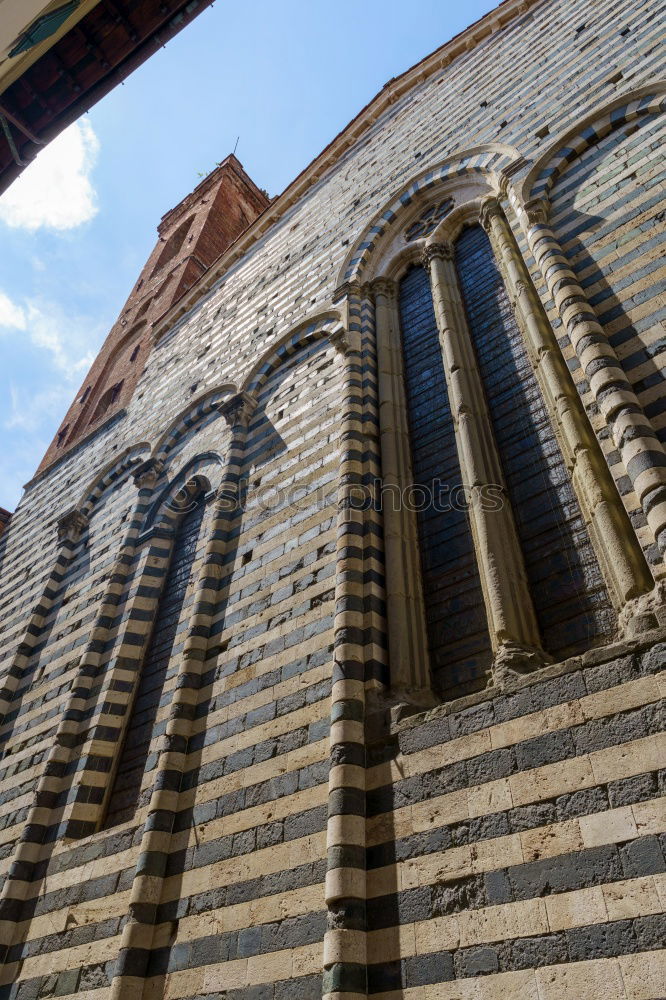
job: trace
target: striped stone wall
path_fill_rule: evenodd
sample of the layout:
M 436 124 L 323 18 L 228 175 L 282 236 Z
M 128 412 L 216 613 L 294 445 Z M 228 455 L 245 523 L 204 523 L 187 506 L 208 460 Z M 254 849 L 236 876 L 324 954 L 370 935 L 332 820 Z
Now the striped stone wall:
M 664 367 L 666 300 L 664 296 L 664 211 L 666 187 L 661 153 L 666 135 L 663 115 L 647 115 L 618 128 L 583 152 L 554 185 L 551 195 L 553 225 L 567 256 L 638 397 L 660 440 L 666 440 L 666 423 L 663 385 Z M 619 454 L 604 428 L 584 375 L 570 345 L 563 345 L 593 423 L 605 441 L 605 449 L 638 534 L 650 555 L 649 533 L 637 498 L 620 462 Z
M 387 374 L 378 366 L 372 268 L 433 199 L 443 201 L 446 177 L 493 185 L 627 507 L 631 522 L 657 581 L 665 576 L 653 526 L 590 391 L 519 211 L 521 186 L 537 169 L 538 196 L 549 195 L 549 221 L 658 438 L 663 439 L 664 386 L 659 373 L 663 296 L 658 259 L 662 220 L 659 113 L 619 114 L 603 135 L 587 127 L 625 94 L 653 95 L 661 71 L 659 10 L 633 0 L 539 2 L 516 7 L 514 18 L 415 81 L 200 298 L 191 310 L 160 333 L 129 406 L 32 482 L 0 541 L 0 870 L 0 999 L 171 1000 L 357 1000 L 490 1000 L 501 994 L 533 1000 L 655 1000 L 663 995 L 664 811 L 663 695 L 666 646 L 657 588 L 637 636 L 607 643 L 509 682 L 438 704 L 430 691 L 396 695 L 391 679 L 409 674 L 410 663 L 388 663 L 383 523 L 377 504 L 354 510 L 346 491 L 363 482 L 372 498 Z M 137 808 L 121 823 L 105 830 L 105 812 L 182 508 L 189 500 L 206 506 L 155 719 Z M 580 124 L 580 144 L 566 144 Z

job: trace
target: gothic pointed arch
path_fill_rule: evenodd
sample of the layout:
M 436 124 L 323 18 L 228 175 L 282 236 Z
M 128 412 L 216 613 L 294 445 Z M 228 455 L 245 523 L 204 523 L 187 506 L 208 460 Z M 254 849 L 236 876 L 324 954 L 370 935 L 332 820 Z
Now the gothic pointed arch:
M 158 483 L 155 498 L 147 511 L 143 526 L 144 532 L 156 526 L 172 529 L 194 495 L 202 495 L 204 480 L 207 485 L 205 493 L 215 488 L 223 470 L 223 456 L 216 452 L 205 452 L 196 455 L 174 476 L 164 482 L 162 486 Z
M 658 577 L 666 544 L 664 522 L 666 423 L 666 383 L 664 374 L 663 299 L 661 292 L 665 279 L 663 217 L 665 209 L 663 157 L 659 156 L 666 140 L 666 80 L 627 93 L 596 110 L 578 126 L 559 138 L 536 165 L 512 199 L 551 298 L 548 304 L 554 322 L 563 324 L 559 339 L 585 409 L 605 451 L 608 466 L 640 542 L 644 557 Z
M 117 457 L 100 471 L 83 492 L 81 498 L 76 507 L 84 517 L 89 518 L 95 506 L 105 491 L 126 476 L 145 459 L 146 455 L 150 448 L 149 443 L 144 442 L 128 447 L 121 456 Z

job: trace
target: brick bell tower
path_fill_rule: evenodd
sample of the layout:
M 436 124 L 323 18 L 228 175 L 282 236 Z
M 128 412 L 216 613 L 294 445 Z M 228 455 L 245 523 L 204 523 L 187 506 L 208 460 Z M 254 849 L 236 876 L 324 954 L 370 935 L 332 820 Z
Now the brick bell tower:
M 131 398 L 151 349 L 153 325 L 196 281 L 207 269 L 269 205 L 270 199 L 247 175 L 238 159 L 232 153 L 217 167 L 178 205 L 163 216 L 158 227 L 158 241 L 69 410 L 37 470 L 38 475 L 71 448 L 96 431 L 126 407 Z

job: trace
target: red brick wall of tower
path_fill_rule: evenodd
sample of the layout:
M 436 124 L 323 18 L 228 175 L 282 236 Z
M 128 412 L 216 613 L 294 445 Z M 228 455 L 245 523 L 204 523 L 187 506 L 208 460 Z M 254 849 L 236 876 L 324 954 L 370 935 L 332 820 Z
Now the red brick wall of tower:
M 253 183 L 235 156 L 230 155 L 213 171 L 177 206 L 163 216 L 158 227 L 158 240 L 136 283 L 38 468 L 39 473 L 125 408 L 131 398 L 152 346 L 152 326 L 194 283 L 200 276 L 240 235 L 270 203 L 269 197 Z

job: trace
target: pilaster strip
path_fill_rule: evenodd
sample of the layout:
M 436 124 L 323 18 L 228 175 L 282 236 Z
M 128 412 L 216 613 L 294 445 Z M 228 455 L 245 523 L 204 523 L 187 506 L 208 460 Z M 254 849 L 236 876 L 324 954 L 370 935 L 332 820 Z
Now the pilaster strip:
M 119 957 L 111 989 L 112 1000 L 140 1000 L 151 949 L 163 881 L 169 856 L 172 830 L 178 806 L 180 782 L 186 763 L 188 742 L 195 713 L 212 620 L 220 583 L 225 572 L 223 564 L 235 522 L 239 515 L 238 492 L 249 419 L 256 405 L 256 397 L 245 392 L 224 401 L 219 408 L 231 428 L 226 467 L 216 495 L 212 526 L 197 584 L 197 591 L 190 619 L 165 734 L 160 748 L 153 789 L 144 828 L 131 891 L 128 920 L 123 929 Z
M 378 369 L 374 305 L 369 287 L 365 286 L 357 291 L 363 365 L 364 408 L 363 412 L 364 456 L 364 484 L 368 500 L 365 521 L 364 560 L 365 612 L 365 681 L 367 690 L 381 691 L 389 684 L 387 643 L 385 555 L 381 505 L 381 456 L 379 420 Z
M 328 858 L 326 882 L 327 928 L 324 940 L 324 965 L 323 996 L 331 1000 L 343 994 L 350 999 L 366 997 L 365 854 L 365 708 L 364 589 L 363 585 L 365 498 L 363 487 L 363 407 L 361 339 L 358 318 L 358 299 L 353 300 L 348 329 L 341 330 L 331 338 L 344 360 L 340 466 L 337 524 L 334 657 L 331 715 L 327 840 Z

